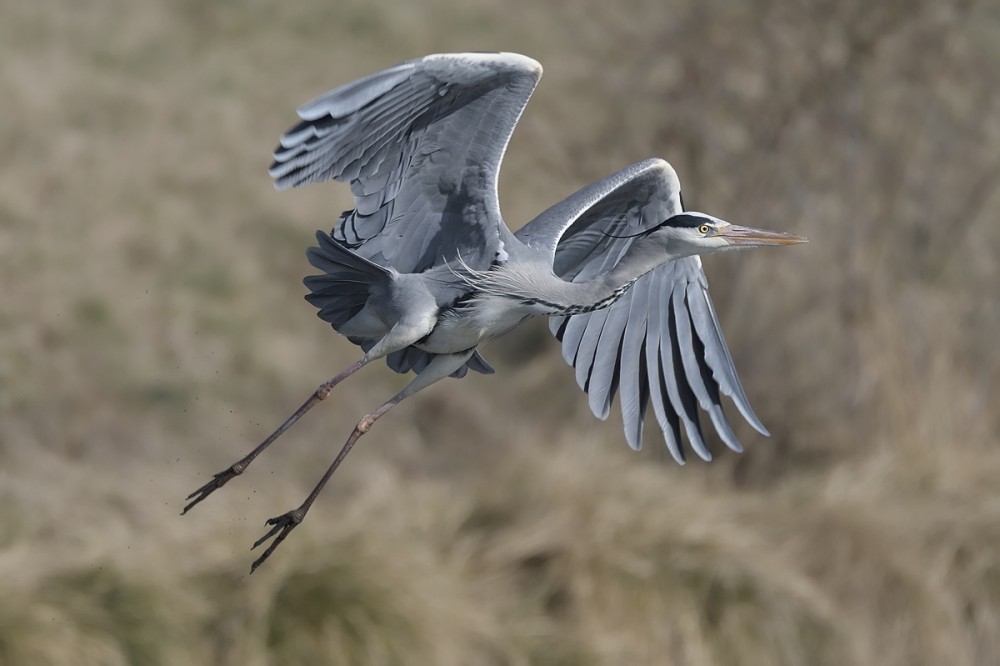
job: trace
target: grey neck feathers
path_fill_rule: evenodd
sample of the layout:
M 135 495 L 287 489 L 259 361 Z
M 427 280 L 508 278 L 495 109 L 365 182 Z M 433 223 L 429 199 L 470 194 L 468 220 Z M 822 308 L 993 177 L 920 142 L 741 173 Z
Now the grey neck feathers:
M 648 239 L 640 239 L 631 246 L 622 259 L 613 269 L 590 280 L 575 282 L 569 282 L 548 272 L 544 275 L 534 271 L 530 267 L 508 266 L 492 274 L 489 285 L 480 285 L 482 291 L 518 300 L 521 304 L 534 308 L 537 314 L 554 315 L 572 315 L 590 312 L 608 307 L 620 299 L 636 280 L 661 265 L 676 258 L 665 251 L 662 243 Z
M 643 238 L 633 243 L 620 262 L 610 271 L 602 276 L 598 276 L 593 282 L 603 282 L 606 289 L 614 289 L 616 285 L 629 284 L 663 264 L 677 258 L 671 254 L 667 253 L 662 243 L 649 238 Z

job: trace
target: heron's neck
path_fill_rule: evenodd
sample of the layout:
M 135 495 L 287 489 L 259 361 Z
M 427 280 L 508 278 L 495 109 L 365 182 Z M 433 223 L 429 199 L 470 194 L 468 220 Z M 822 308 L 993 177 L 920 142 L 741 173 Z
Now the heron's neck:
M 633 244 L 615 267 L 605 274 L 597 276 L 592 282 L 601 284 L 603 289 L 613 291 L 625 284 L 629 285 L 639 278 L 655 269 L 659 266 L 683 256 L 665 251 L 663 245 L 659 242 L 643 238 Z
M 553 281 L 539 290 L 539 295 L 521 299 L 525 304 L 534 306 L 539 314 L 556 315 L 569 315 L 590 312 L 608 307 L 620 299 L 636 280 L 661 265 L 679 257 L 665 251 L 661 243 L 640 239 L 632 245 L 619 262 L 612 269 L 589 280 L 574 282 L 569 282 L 552 275 Z M 515 293 L 521 290 L 510 290 Z

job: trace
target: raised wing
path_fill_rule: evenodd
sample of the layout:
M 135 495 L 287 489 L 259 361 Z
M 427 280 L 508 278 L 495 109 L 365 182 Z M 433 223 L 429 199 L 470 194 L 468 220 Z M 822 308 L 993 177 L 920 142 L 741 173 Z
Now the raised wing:
M 433 55 L 405 62 L 327 93 L 297 109 L 302 121 L 281 137 L 270 171 L 279 189 L 330 179 L 350 182 L 356 208 L 344 213 L 332 236 L 368 259 L 403 272 L 418 272 L 459 258 L 474 269 L 485 269 L 504 252 L 503 243 L 510 233 L 502 222 L 497 195 L 497 175 L 510 135 L 541 75 L 541 65 L 529 58 L 511 53 Z
M 718 434 L 731 450 L 743 450 L 722 411 L 721 394 L 730 396 L 743 417 L 762 434 L 768 434 L 750 406 L 737 375 L 707 290 L 707 282 L 698 256 L 667 263 L 639 279 L 627 293 L 611 307 L 586 314 L 550 318 L 550 329 L 562 343 L 563 357 L 575 368 L 577 383 L 588 394 L 591 411 L 602 420 L 607 418 L 614 395 L 618 392 L 626 438 L 632 449 L 641 448 L 644 416 L 650 402 L 672 456 L 681 464 L 686 459 L 679 429 L 682 423 L 691 448 L 703 459 L 712 459 L 703 437 L 698 408 L 707 412 Z M 683 210 L 679 182 L 673 169 L 663 160 L 646 160 L 587 187 L 541 214 L 516 234 L 529 245 L 552 251 L 555 274 L 573 282 L 590 279 L 612 268 L 633 242 L 632 236 Z
M 483 270 L 504 254 L 504 242 L 511 236 L 500 215 L 496 179 L 510 136 L 541 75 L 542 67 L 530 58 L 510 53 L 433 55 L 402 63 L 329 92 L 297 109 L 302 121 L 282 136 L 269 171 L 279 190 L 325 180 L 350 181 L 356 208 L 343 213 L 332 234 L 334 238 L 367 259 L 405 273 L 419 273 L 445 263 Z M 388 355 L 387 364 L 397 372 L 421 371 L 432 355 L 412 347 Z M 494 372 L 477 351 L 466 366 L 481 373 Z M 458 297 L 456 289 L 441 288 L 437 296 L 442 306 Z M 465 375 L 465 366 L 455 375 Z

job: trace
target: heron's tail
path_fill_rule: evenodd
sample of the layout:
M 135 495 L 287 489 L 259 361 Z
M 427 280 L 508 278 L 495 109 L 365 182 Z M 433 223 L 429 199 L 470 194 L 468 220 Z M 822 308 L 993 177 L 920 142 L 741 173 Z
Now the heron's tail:
M 394 272 L 362 257 L 330 237 L 326 232 L 317 231 L 318 247 L 309 248 L 306 255 L 313 266 L 323 271 L 323 275 L 308 276 L 303 280 L 311 292 L 305 298 L 319 309 L 318 316 L 338 330 L 357 315 L 364 307 L 370 296 L 383 297 L 390 293 Z M 429 364 L 434 355 L 411 346 L 389 354 L 386 359 L 390 368 L 399 373 L 420 372 Z M 469 369 L 485 374 L 491 374 L 495 371 L 476 350 L 465 365 L 451 375 L 455 377 L 463 377 Z M 367 351 L 375 344 L 375 340 L 348 336 L 347 338 Z
M 308 276 L 303 281 L 311 292 L 305 298 L 319 309 L 318 316 L 331 324 L 337 329 L 358 314 L 366 303 L 373 289 L 384 288 L 391 280 L 391 271 L 362 257 L 335 241 L 324 231 L 316 231 L 318 246 L 309 248 L 307 254 L 309 262 L 315 267 L 323 271 L 323 275 Z

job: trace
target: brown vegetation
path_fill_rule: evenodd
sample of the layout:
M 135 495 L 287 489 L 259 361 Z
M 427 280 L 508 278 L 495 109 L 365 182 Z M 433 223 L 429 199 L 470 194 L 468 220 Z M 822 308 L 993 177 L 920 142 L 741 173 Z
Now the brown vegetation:
M 957 2 L 577 2 L 155 2 L 38 0 L 6 6 L 0 26 L 0 277 L 0 664 L 995 664 L 1000 654 L 1000 353 L 1000 297 L 1000 15 L 989 3 Z M 269 432 L 313 387 L 356 357 L 303 303 L 304 248 L 350 201 L 342 185 L 275 193 L 267 176 L 268 152 L 299 102 L 364 73 L 425 52 L 468 50 L 519 50 L 541 60 L 547 72 L 512 142 L 500 187 L 505 214 L 513 227 L 590 180 L 648 156 L 663 156 L 678 168 L 689 205 L 732 221 L 806 234 L 810 246 L 708 260 L 712 291 L 748 395 L 774 436 L 769 440 L 740 429 L 748 453 L 678 468 L 652 440 L 639 456 L 627 451 L 618 421 L 595 422 L 541 321 L 484 350 L 498 375 L 445 382 L 385 418 L 347 462 L 308 519 L 255 576 L 245 576 L 264 519 L 297 505 L 357 418 L 404 381 L 383 367 L 366 369 L 297 427 L 253 469 L 181 520 L 182 497 Z

